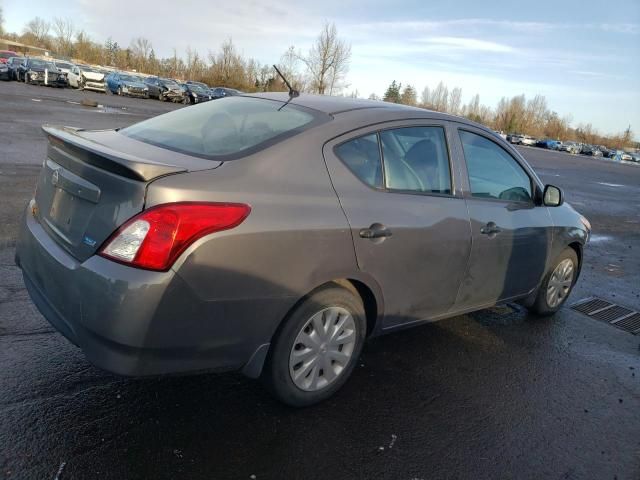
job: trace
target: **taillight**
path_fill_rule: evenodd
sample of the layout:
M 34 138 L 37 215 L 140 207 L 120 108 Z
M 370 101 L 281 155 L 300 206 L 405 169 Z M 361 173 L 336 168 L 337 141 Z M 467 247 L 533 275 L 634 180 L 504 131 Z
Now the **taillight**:
M 183 251 L 196 240 L 210 233 L 231 229 L 242 223 L 249 214 L 251 209 L 248 205 L 231 203 L 209 203 L 182 202 L 159 205 L 148 209 L 129 220 L 113 233 L 99 250 L 98 254 L 118 262 L 143 269 L 167 271 Z

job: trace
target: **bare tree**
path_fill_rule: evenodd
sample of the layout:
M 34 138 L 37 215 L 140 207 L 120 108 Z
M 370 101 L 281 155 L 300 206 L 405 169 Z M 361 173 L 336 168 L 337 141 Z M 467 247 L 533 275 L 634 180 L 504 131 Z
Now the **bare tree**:
M 423 108 L 427 108 L 431 109 L 432 108 L 431 101 L 430 90 L 428 86 L 425 86 L 425 87 L 422 92 L 421 97 L 421 105 Z
M 432 98 L 431 102 L 434 110 L 440 112 L 444 112 L 447 110 L 448 102 L 448 89 L 441 80 L 432 94 Z
M 335 24 L 325 23 L 319 36 L 306 57 L 300 57 L 305 64 L 311 78 L 311 89 L 315 92 L 320 94 L 331 93 L 341 87 L 340 83 L 344 80 L 348 72 L 351 55 L 351 46 L 344 41 L 338 38 L 337 30 Z
M 279 68 L 283 74 L 296 90 L 301 91 L 305 89 L 306 85 L 304 75 L 299 70 L 301 54 L 296 51 L 294 46 L 290 46 L 280 59 Z
M 461 103 L 462 91 L 460 87 L 455 87 L 450 93 L 449 97 L 448 102 L 447 112 L 454 115 L 459 115 L 461 108 Z
M 75 29 L 73 22 L 69 19 L 54 17 L 52 26 L 55 35 L 56 47 L 58 53 L 67 56 L 71 56 L 73 53 L 73 37 Z
M 40 45 L 44 44 L 45 40 L 47 40 L 51 26 L 52 24 L 37 16 L 27 23 L 24 30 L 25 34 L 32 36 L 34 42 Z

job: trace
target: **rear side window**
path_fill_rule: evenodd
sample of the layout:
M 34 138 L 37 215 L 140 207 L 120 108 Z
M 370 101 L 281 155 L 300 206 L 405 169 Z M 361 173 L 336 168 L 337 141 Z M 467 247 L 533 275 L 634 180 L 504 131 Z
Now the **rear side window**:
M 328 116 L 315 111 L 291 104 L 284 106 L 283 102 L 250 97 L 232 97 L 183 108 L 133 125 L 120 131 L 126 136 L 167 149 L 200 157 L 218 160 L 227 160 L 251 154 L 328 120 Z
M 451 194 L 451 181 L 450 166 L 444 131 L 443 127 L 405 127 L 380 132 L 384 162 L 384 169 L 387 188 L 393 190 L 410 191 L 443 194 Z
M 382 188 L 382 168 L 379 148 L 376 134 L 370 134 L 365 136 L 354 139 L 339 145 L 335 150 L 336 154 L 357 177 L 366 184 L 375 188 Z
M 527 202 L 532 200 L 531 179 L 515 159 L 501 147 L 492 141 L 482 136 L 466 131 L 460 131 L 460 137 L 462 142 L 469 178 L 472 196 L 477 197 L 514 201 Z

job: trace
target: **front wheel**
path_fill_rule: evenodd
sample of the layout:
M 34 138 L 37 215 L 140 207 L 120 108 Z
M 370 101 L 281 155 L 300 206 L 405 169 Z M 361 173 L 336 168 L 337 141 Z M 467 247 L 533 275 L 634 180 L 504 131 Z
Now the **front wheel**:
M 272 344 L 262 375 L 262 379 L 271 392 L 281 401 L 291 406 L 300 407 L 312 405 L 327 399 L 339 390 L 351 375 L 362 349 L 366 333 L 366 320 L 362 301 L 356 293 L 336 285 L 323 288 L 306 297 L 292 312 L 280 327 Z
M 556 260 L 553 265 L 545 276 L 540 286 L 533 304 L 528 308 L 534 313 L 545 316 L 551 315 L 558 311 L 566 301 L 571 292 L 576 281 L 579 267 L 578 257 L 575 251 L 571 248 L 567 247 Z

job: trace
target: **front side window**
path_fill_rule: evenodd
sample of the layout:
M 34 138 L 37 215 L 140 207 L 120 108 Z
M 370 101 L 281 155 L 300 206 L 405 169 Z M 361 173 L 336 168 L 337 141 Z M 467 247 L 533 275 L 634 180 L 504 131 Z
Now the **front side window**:
M 286 138 L 290 137 L 329 119 L 326 115 L 295 105 L 265 99 L 244 97 L 235 97 L 213 102 L 208 102 L 160 115 L 119 131 L 126 136 L 167 149 L 214 160 L 228 160 L 250 154 Z
M 470 184 L 472 196 L 477 197 L 503 200 L 507 201 L 530 202 L 532 198 L 531 179 L 515 159 L 501 147 L 492 141 L 482 136 L 466 131 L 460 131 L 460 137 L 462 142 Z
M 443 127 L 404 127 L 380 132 L 386 185 L 388 189 L 395 190 L 442 194 L 451 194 L 451 181 L 450 166 L 445 134 Z
M 382 188 L 382 168 L 378 143 L 376 133 L 350 140 L 336 147 L 335 153 L 358 178 L 366 184 L 375 188 Z

